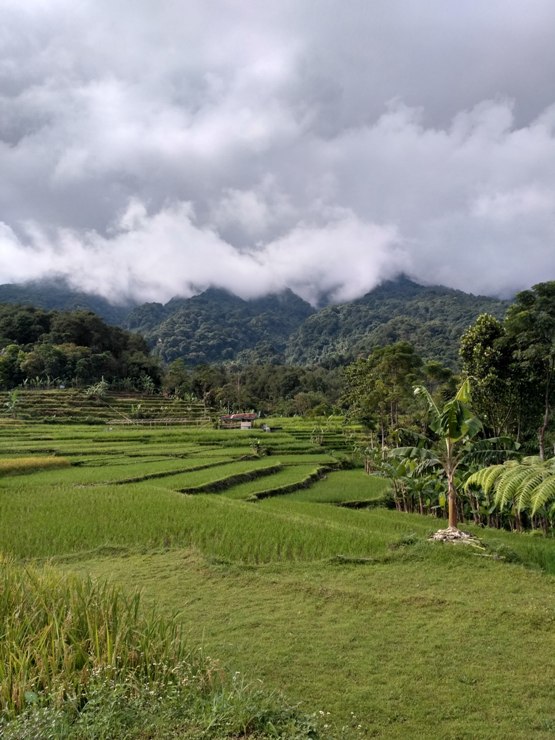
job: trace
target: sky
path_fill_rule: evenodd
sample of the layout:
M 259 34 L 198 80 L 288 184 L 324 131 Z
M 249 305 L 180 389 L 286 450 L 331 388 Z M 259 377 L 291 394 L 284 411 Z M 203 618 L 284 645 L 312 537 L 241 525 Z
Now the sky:
M 175 295 L 189 297 L 213 285 L 250 299 L 289 288 L 313 304 L 349 301 L 402 273 L 424 284 L 440 284 L 474 293 L 506 297 L 555 276 L 555 2 L 543 0 L 156 0 L 0 0 L 0 283 L 64 277 L 74 289 L 96 293 L 114 301 L 166 301 Z

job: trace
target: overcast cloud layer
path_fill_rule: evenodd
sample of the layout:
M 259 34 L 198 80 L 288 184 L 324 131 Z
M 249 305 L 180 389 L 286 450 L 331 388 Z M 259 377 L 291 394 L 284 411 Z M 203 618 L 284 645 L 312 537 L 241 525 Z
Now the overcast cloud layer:
M 550 0 L 371 0 L 116 0 L 0 0 L 0 283 L 64 275 L 73 286 L 114 299 L 166 300 L 175 295 L 189 296 L 213 285 L 250 297 L 290 288 L 312 302 L 351 300 L 401 271 L 424 283 L 440 283 L 478 293 L 505 295 L 555 276 L 555 4 Z

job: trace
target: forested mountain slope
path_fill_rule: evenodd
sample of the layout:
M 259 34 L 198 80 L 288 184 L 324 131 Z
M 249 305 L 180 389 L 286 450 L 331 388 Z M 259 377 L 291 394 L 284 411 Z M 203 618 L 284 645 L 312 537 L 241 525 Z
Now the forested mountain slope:
M 402 340 L 410 341 L 424 359 L 436 359 L 453 367 L 457 365 L 459 339 L 463 331 L 484 311 L 502 319 L 509 304 L 505 301 L 473 295 L 439 286 L 425 287 L 404 278 L 382 284 L 358 300 L 317 310 L 290 291 L 251 300 L 244 300 L 223 290 L 211 289 L 191 298 L 175 298 L 166 303 L 113 306 L 103 298 L 72 292 L 60 282 L 0 286 L 0 302 L 29 304 L 47 309 L 65 309 L 86 308 L 94 311 L 108 322 L 141 333 L 155 353 L 168 362 L 181 357 L 189 365 L 235 361 L 244 364 L 255 363 L 322 364 L 329 366 L 345 363 L 380 346 Z
M 509 303 L 497 299 L 473 295 L 440 286 L 424 287 L 403 277 L 393 281 L 387 281 L 359 299 L 349 303 L 325 307 L 307 319 L 290 338 L 286 350 L 286 362 L 293 364 L 340 364 L 366 354 L 374 348 L 398 341 L 409 341 L 424 359 L 436 359 L 454 368 L 458 362 L 458 341 L 463 332 L 472 324 L 479 314 L 486 312 L 500 318 L 504 316 Z
M 289 290 L 282 293 L 248 301 L 222 290 L 211 289 L 189 299 L 174 298 L 165 305 L 154 303 L 144 304 L 131 311 L 126 321 L 126 327 L 142 334 L 166 362 L 182 357 L 189 364 L 215 363 L 228 360 L 238 360 L 242 362 L 262 362 L 283 361 L 283 355 L 288 337 L 315 311 L 310 305 Z

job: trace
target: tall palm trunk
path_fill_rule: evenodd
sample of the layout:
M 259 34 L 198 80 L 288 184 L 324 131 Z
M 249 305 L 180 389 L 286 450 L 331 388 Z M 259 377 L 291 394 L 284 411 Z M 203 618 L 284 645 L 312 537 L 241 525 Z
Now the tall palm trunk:
M 539 455 L 541 461 L 545 461 L 545 435 L 549 422 L 550 416 L 549 393 L 549 385 L 548 385 L 545 393 L 544 414 L 543 418 L 542 423 L 538 431 Z
M 470 386 L 468 378 L 461 386 L 453 399 L 445 403 L 440 410 L 436 404 L 429 392 L 424 386 L 415 386 L 415 395 L 423 395 L 428 403 L 429 423 L 430 428 L 445 444 L 444 451 L 439 457 L 447 480 L 448 490 L 448 515 L 449 527 L 458 529 L 457 492 L 454 483 L 454 478 L 461 456 L 464 452 L 464 445 L 481 431 L 482 425 L 480 421 L 474 414 L 468 405 L 470 401 Z M 460 454 L 457 453 L 457 448 L 461 450 Z

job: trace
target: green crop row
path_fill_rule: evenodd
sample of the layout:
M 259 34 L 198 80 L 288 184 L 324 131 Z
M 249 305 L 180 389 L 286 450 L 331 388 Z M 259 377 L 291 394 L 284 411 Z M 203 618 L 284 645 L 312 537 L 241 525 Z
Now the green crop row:
M 262 475 L 270 475 L 280 468 L 279 462 L 266 458 L 256 458 L 251 460 L 225 461 L 217 465 L 207 466 L 184 473 L 168 476 L 159 481 L 159 485 L 169 490 L 184 493 L 198 493 L 223 490 L 238 481 L 254 479 Z
M 252 467 L 242 472 L 232 473 L 226 476 L 217 478 L 204 483 L 179 489 L 181 493 L 187 494 L 214 493 L 223 491 L 236 484 L 257 480 L 264 477 L 272 476 L 280 471 L 282 467 L 280 463 L 275 463 L 257 467 Z
M 46 490 L 31 489 L 23 484 L 17 488 L 14 478 L 9 488 L 0 487 L 0 538 L 5 552 L 18 557 L 30 558 L 84 552 L 111 546 L 138 549 L 168 547 L 195 547 L 207 554 L 234 561 L 249 562 L 267 562 L 277 559 L 308 560 L 332 557 L 339 554 L 365 556 L 383 546 L 393 530 L 410 531 L 417 522 L 424 532 L 430 526 L 428 521 L 395 517 L 395 512 L 382 511 L 377 530 L 366 513 L 288 501 L 286 496 L 256 504 L 211 495 L 183 496 L 166 489 L 166 478 L 157 483 L 94 487 L 52 486 Z
M 254 493 L 249 498 L 249 500 L 258 501 L 277 496 L 282 496 L 298 490 L 308 488 L 322 478 L 328 468 L 322 467 L 318 467 L 312 469 L 303 477 L 289 484 L 282 484 L 278 486 L 274 485 Z
M 289 486 L 293 486 L 295 490 L 302 485 L 314 470 L 314 465 L 306 462 L 293 465 L 284 465 L 284 461 L 282 457 L 278 458 L 282 464 L 280 470 L 267 479 L 262 480 L 254 480 L 244 483 L 234 485 L 225 491 L 225 496 L 234 499 L 249 499 L 253 500 L 257 499 L 259 494 L 268 490 L 278 490 L 283 487 Z
M 381 500 L 388 490 L 390 486 L 387 480 L 373 476 L 368 476 L 360 469 L 330 471 L 324 479 L 320 481 L 318 485 L 308 490 L 301 490 L 291 494 L 291 500 L 321 503 L 339 504 L 372 502 Z
M 102 464 L 96 464 L 96 457 L 91 465 L 88 461 L 81 465 L 73 465 L 62 471 L 56 470 L 39 470 L 40 466 L 36 465 L 36 471 L 30 475 L 28 485 L 44 489 L 61 485 L 71 485 L 78 486 L 100 484 L 125 484 L 158 479 L 190 472 L 219 466 L 228 462 L 225 458 L 219 461 L 214 458 L 210 459 L 192 458 L 186 460 L 173 458 L 164 460 L 155 460 L 151 461 L 140 459 L 127 461 L 127 464 L 118 463 L 114 464 L 109 460 Z M 55 460 L 60 458 L 50 458 Z

